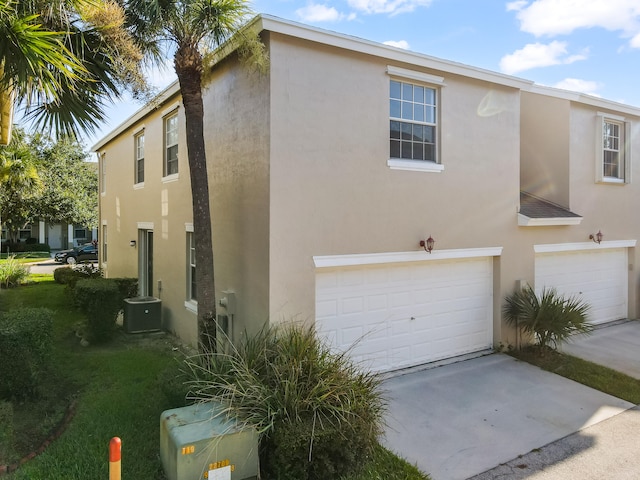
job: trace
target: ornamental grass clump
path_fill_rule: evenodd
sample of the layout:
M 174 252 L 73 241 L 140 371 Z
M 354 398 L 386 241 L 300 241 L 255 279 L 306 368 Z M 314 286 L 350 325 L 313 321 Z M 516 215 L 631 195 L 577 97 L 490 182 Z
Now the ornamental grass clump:
M 15 256 L 10 256 L 7 260 L 0 263 L 0 287 L 5 288 L 12 288 L 27 282 L 30 272 L 29 267 L 17 261 Z
M 381 378 L 364 371 L 351 361 L 347 353 L 335 353 L 317 337 L 313 328 L 289 324 L 285 326 L 263 328 L 257 335 L 245 338 L 240 344 L 231 348 L 231 353 L 203 354 L 189 358 L 187 362 L 192 374 L 190 398 L 199 402 L 214 401 L 222 405 L 223 414 L 237 419 L 241 424 L 255 428 L 260 435 L 260 455 L 261 469 L 265 478 L 277 478 L 281 480 L 308 480 L 336 478 L 357 470 L 372 454 L 383 427 L 383 416 L 386 405 L 381 393 Z
M 574 334 L 591 332 L 594 328 L 588 321 L 589 304 L 575 297 L 567 298 L 559 294 L 552 288 L 544 288 L 539 297 L 529 285 L 522 290 L 518 290 L 507 296 L 505 305 L 503 307 L 503 315 L 508 323 L 535 337 L 537 345 L 542 353 L 548 348 L 555 350 L 561 344 L 569 340 L 570 336 Z

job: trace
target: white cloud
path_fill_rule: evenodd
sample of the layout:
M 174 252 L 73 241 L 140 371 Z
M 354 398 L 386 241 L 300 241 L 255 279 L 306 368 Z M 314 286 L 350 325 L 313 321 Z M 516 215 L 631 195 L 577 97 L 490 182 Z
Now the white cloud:
M 630 46 L 633 48 L 640 48 L 640 33 L 639 33 L 633 37 L 630 42 Z
M 408 42 L 404 40 L 396 41 L 390 41 L 392 40 L 383 42 L 386 46 L 387 45 L 407 50 L 411 49 Z
M 515 0 L 517 1 L 513 1 L 506 4 L 506 10 L 509 11 L 519 11 L 523 9 L 528 3 L 528 0 Z
M 522 5 L 519 1 L 507 5 L 516 5 L 518 12 L 517 16 L 521 24 L 521 30 L 539 36 L 552 36 L 572 33 L 575 29 L 600 27 L 612 31 L 620 31 L 624 37 L 632 37 L 640 33 L 640 2 L 636 0 L 536 0 L 531 3 Z
M 385 13 L 395 15 L 415 10 L 415 8 L 423 6 L 429 6 L 432 2 L 432 0 L 348 0 L 349 7 L 367 14 L 376 14 Z
M 350 20 L 356 17 L 353 15 L 346 16 L 346 15 L 339 12 L 333 7 L 322 4 L 315 4 L 311 3 L 306 6 L 295 11 L 295 12 L 301 20 L 309 22 L 334 22 L 342 20 L 346 18 Z
M 597 92 L 601 86 L 598 82 L 578 79 L 572 78 L 567 78 L 559 82 L 552 86 L 560 89 L 574 91 L 591 95 L 599 97 L 600 96 Z
M 509 74 L 513 74 L 534 68 L 563 64 L 569 64 L 587 58 L 587 51 L 576 55 L 567 55 L 567 46 L 566 42 L 553 41 L 549 44 L 536 43 L 527 45 L 523 48 L 503 57 L 500 62 L 500 70 L 505 73 Z

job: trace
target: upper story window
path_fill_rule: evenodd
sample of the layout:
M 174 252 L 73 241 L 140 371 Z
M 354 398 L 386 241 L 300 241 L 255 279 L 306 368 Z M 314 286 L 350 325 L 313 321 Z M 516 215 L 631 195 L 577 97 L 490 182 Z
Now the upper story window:
M 620 183 L 618 184 L 630 183 L 630 167 L 631 159 L 627 141 L 628 133 L 628 123 L 621 117 L 599 114 L 599 119 L 600 131 L 599 136 L 601 140 L 600 148 L 598 149 L 597 176 L 597 181 L 604 183 Z
M 397 169 L 438 172 L 443 170 L 440 159 L 439 132 L 439 118 L 440 88 L 443 84 L 443 78 L 421 72 L 388 66 L 387 73 L 391 76 L 389 86 L 389 133 L 390 145 L 388 165 L 392 168 Z
M 176 112 L 164 118 L 164 176 L 178 174 L 178 113 Z
M 436 151 L 436 89 L 399 81 L 391 80 L 390 85 L 390 157 L 394 158 L 437 162 Z
M 144 159 L 145 155 L 144 150 L 144 145 L 145 141 L 144 130 L 134 137 L 135 143 L 135 183 L 139 184 L 144 182 Z

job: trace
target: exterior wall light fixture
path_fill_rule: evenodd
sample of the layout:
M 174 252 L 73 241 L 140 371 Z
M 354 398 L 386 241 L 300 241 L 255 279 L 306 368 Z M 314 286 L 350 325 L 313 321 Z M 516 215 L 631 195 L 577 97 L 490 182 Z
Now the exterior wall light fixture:
M 136 247 L 136 240 L 130 240 L 130 246 L 132 247 Z
M 419 244 L 422 248 L 423 247 L 426 252 L 431 253 L 434 247 L 435 241 L 430 235 L 426 240 L 421 240 Z
M 591 234 L 589 235 L 589 239 L 593 240 L 594 243 L 600 244 L 604 236 L 600 230 L 599 230 L 597 234 Z

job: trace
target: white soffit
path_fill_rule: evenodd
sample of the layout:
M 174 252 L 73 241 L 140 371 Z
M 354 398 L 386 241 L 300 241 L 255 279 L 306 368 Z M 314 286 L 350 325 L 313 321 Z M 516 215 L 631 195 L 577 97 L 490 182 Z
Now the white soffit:
M 538 226 L 550 226 L 579 225 L 582 221 L 584 217 L 564 217 L 542 218 L 531 218 L 519 213 L 518 216 L 518 225 L 521 226 L 531 227 Z

